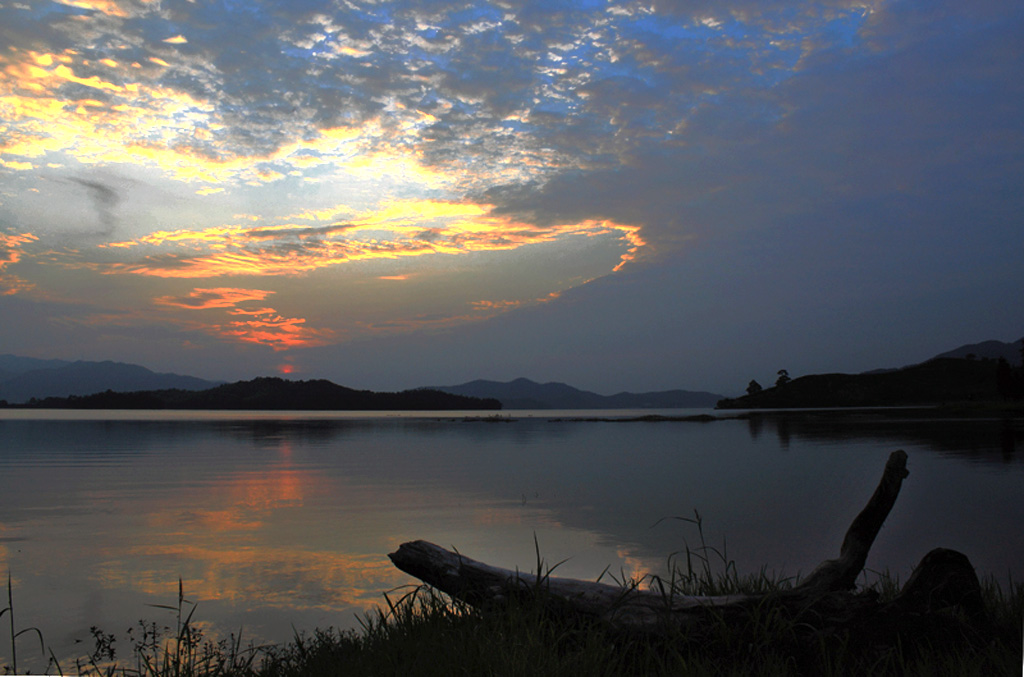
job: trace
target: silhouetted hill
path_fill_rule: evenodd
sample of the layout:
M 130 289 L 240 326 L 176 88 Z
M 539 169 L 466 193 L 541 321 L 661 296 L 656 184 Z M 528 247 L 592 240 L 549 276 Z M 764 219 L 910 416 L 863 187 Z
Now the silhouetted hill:
M 677 390 L 643 393 L 622 392 L 611 396 L 605 396 L 577 389 L 566 384 L 555 382 L 540 384 L 523 377 L 510 382 L 478 380 L 455 386 L 434 386 L 433 389 L 454 394 L 497 399 L 505 409 L 621 409 L 644 408 L 712 408 L 723 396 L 711 393 Z
M 967 344 L 955 349 L 936 356 L 936 358 L 966 358 L 972 355 L 978 359 L 991 359 L 996 360 L 1000 358 L 1006 359 L 1011 365 L 1020 366 L 1022 357 L 1021 347 L 1024 337 L 1016 342 L 1008 343 L 992 340 L 974 344 Z
M 0 367 L 7 375 L 0 373 L 0 399 L 14 403 L 25 402 L 32 398 L 63 397 L 74 395 L 86 395 L 107 390 L 122 392 L 171 389 L 190 390 L 203 390 L 218 383 L 194 377 L 165 373 L 157 373 L 137 365 L 106 361 L 102 362 L 47 360 L 39 360 L 8 355 L 2 355 L 0 359 Z
M 1002 397 L 997 376 L 998 360 L 937 358 L 924 363 L 890 371 L 859 374 L 827 374 L 809 375 L 794 379 L 784 385 L 767 388 L 757 393 L 720 401 L 717 408 L 795 408 L 928 405 L 954 402 L 996 400 Z
M 180 409 L 213 410 L 325 410 L 492 410 L 502 408 L 499 401 L 467 397 L 425 389 L 388 393 L 353 390 L 325 380 L 293 381 L 268 377 L 226 384 L 198 392 L 176 389 L 130 392 L 107 391 L 86 396 L 73 396 L 65 398 L 46 398 L 33 402 L 31 406 L 41 408 L 103 409 Z

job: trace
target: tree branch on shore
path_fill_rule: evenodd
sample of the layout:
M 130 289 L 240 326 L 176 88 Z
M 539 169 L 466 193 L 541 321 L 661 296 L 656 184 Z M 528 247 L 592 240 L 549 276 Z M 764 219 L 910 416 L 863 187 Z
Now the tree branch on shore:
M 458 599 L 480 608 L 503 604 L 516 597 L 543 598 L 543 603 L 558 613 L 598 619 L 618 629 L 633 631 L 657 631 L 668 626 L 693 630 L 711 622 L 728 621 L 764 604 L 774 604 L 803 619 L 816 630 L 843 627 L 874 631 L 892 627 L 912 616 L 916 618 L 955 606 L 980 627 L 985 623 L 979 581 L 967 557 L 953 550 L 937 549 L 927 554 L 897 597 L 891 602 L 880 604 L 874 591 L 851 593 L 875 538 L 897 499 L 904 478 L 908 476 L 906 452 L 899 450 L 891 453 L 875 493 L 850 525 L 837 558 L 822 562 L 808 577 L 790 589 L 764 594 L 736 594 L 713 596 L 680 595 L 670 591 L 619 586 L 510 570 L 479 562 L 426 541 L 406 542 L 388 556 L 397 568 Z

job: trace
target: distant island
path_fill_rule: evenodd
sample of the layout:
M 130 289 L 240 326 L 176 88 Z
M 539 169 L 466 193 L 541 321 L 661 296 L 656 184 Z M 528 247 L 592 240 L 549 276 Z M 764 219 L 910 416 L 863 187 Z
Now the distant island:
M 77 409 L 275 410 L 357 411 L 394 410 L 500 410 L 502 405 L 498 400 L 457 395 L 429 389 L 418 389 L 392 393 L 350 389 L 325 380 L 292 381 L 274 377 L 264 377 L 226 384 L 199 391 L 171 389 L 125 392 L 106 391 L 82 396 L 33 398 L 23 404 L 0 403 L 0 407 L 16 408 Z
M 498 399 L 506 409 L 656 409 L 711 408 L 721 399 L 723 395 L 702 391 L 673 390 L 638 393 L 622 392 L 607 396 L 575 388 L 561 382 L 538 383 L 525 378 L 519 378 L 509 382 L 478 380 L 454 386 L 429 386 L 435 390 L 465 396 Z
M 1011 367 L 1006 358 L 982 359 L 972 356 L 968 358 L 938 357 L 923 363 L 898 369 L 855 374 L 817 374 L 791 379 L 784 370 L 779 372 L 779 379 L 773 387 L 763 388 L 752 380 L 745 396 L 718 401 L 717 409 L 801 408 L 925 406 L 979 402 L 1019 402 L 1024 396 L 1024 367 Z

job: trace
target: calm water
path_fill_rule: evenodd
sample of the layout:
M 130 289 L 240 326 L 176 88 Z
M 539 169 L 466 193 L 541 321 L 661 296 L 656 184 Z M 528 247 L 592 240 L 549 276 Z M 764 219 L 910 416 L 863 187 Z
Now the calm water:
M 146 605 L 175 603 L 179 577 L 207 632 L 224 635 L 242 628 L 244 638 L 287 642 L 295 628 L 354 627 L 358 615 L 382 602 L 382 593 L 413 581 L 393 568 L 385 555 L 406 540 L 426 539 L 499 566 L 535 569 L 535 536 L 546 562 L 562 561 L 558 574 L 594 580 L 604 569 L 631 574 L 662 569 L 670 553 L 698 542 L 694 525 L 665 517 L 702 515 L 709 543 L 726 549 L 741 571 L 808 572 L 818 561 L 836 556 L 845 529 L 873 491 L 889 453 L 898 447 L 908 451 L 910 474 L 867 564 L 905 576 L 928 550 L 941 545 L 966 552 L 981 574 L 1024 578 L 1024 423 L 996 421 L 915 421 L 779 424 L 741 421 L 636 423 L 551 420 L 557 412 L 515 412 L 515 422 L 468 421 L 459 416 L 236 413 L 6 412 L 0 416 L 0 573 L 12 572 L 18 627 L 37 626 L 60 657 L 72 656 L 91 644 L 90 626 L 119 634 L 143 618 L 173 624 L 173 613 Z M 19 664 L 39 656 L 28 635 L 19 640 Z M 9 656 L 8 640 L 0 640 L 0 662 Z

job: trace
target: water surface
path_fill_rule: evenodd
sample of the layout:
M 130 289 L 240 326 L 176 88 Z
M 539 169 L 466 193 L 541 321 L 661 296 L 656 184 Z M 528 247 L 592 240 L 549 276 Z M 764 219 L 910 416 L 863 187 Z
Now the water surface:
M 835 421 L 597 422 L 565 419 L 582 412 L 501 412 L 515 421 L 494 421 L 472 414 L 348 414 L 260 412 L 8 412 L 0 413 L 0 572 L 12 572 L 18 626 L 37 625 L 59 656 L 72 656 L 91 641 L 91 625 L 119 634 L 142 618 L 173 624 L 173 614 L 147 605 L 175 603 L 179 578 L 207 632 L 286 642 L 295 628 L 355 627 L 358 615 L 383 601 L 382 593 L 413 581 L 390 565 L 386 555 L 406 540 L 426 539 L 499 566 L 535 570 L 535 544 L 560 575 L 594 579 L 604 570 L 631 575 L 662 570 L 670 553 L 700 544 L 693 524 L 669 518 L 702 515 L 705 537 L 746 572 L 767 569 L 781 576 L 807 572 L 822 559 L 836 556 L 846 528 L 873 491 L 889 453 L 899 447 L 908 451 L 910 475 L 866 565 L 905 576 L 927 551 L 940 545 L 966 552 L 981 574 L 1024 576 L 1024 550 L 1019 527 L 1024 520 L 1024 463 L 1018 450 L 1024 438 L 1021 421 L 925 420 L 914 417 Z M 593 412 L 599 417 L 628 416 L 637 412 Z M 34 648 L 21 639 L 20 663 Z M 9 655 L 8 643 L 0 639 L 0 660 Z

